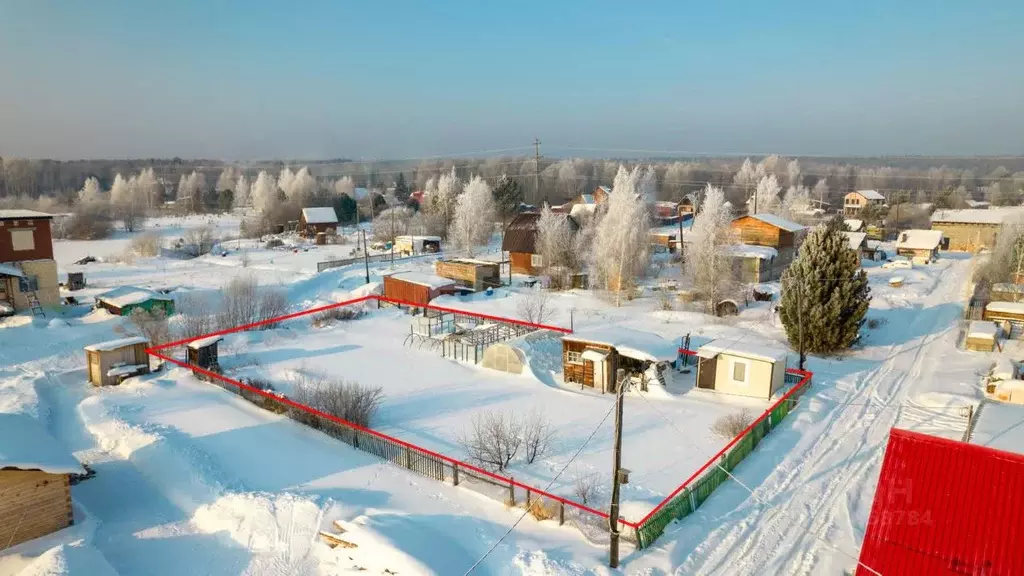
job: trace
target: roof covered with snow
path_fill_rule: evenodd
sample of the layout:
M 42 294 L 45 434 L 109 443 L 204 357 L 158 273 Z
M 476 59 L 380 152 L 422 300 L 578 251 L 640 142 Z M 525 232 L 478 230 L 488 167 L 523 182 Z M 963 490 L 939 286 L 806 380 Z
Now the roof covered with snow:
M 1019 520 L 1024 514 L 1024 455 L 893 428 L 890 434 L 864 537 L 859 560 L 878 574 L 1017 574 L 1024 556 L 1020 543 L 1024 533 L 1024 524 Z M 951 537 L 951 526 L 962 537 Z
M 187 347 L 191 349 L 196 349 L 203 348 L 220 341 L 223 340 L 223 336 L 216 335 L 196 339 L 188 342 Z
M 1000 450 L 1024 454 L 1024 405 L 995 402 L 988 402 L 978 411 L 974 430 L 971 436 L 972 443 Z
M 885 197 L 876 190 L 858 190 L 854 192 L 860 195 L 868 200 L 872 200 L 876 201 L 881 200 L 885 200 Z
M 313 208 L 302 208 L 302 214 L 303 218 L 307 224 L 335 224 L 339 222 L 335 211 L 333 207 L 315 207 Z
M 86 472 L 68 450 L 47 433 L 44 428 L 28 415 L 20 414 L 0 413 L 0 469 L 38 470 L 54 474 L 77 474 Z
M 149 342 L 145 337 L 139 336 L 134 337 L 129 337 L 92 344 L 84 347 L 85 351 L 111 351 L 130 346 L 141 344 L 148 344 Z
M 990 302 L 985 307 L 986 311 L 1002 313 L 1017 314 L 1024 314 L 1024 302 Z
M 1002 207 L 998 208 L 949 210 L 939 210 L 932 214 L 931 223 L 959 223 L 982 224 L 999 225 L 1014 217 L 1024 217 L 1024 210 L 1020 207 Z
M 776 249 L 771 247 L 742 244 L 737 244 L 728 246 L 727 251 L 732 256 L 748 258 L 756 258 L 764 260 L 771 260 L 777 257 L 778 254 Z
M 96 296 L 96 300 L 104 302 L 119 308 L 130 305 L 142 303 L 151 300 L 172 301 L 171 297 L 145 288 L 130 286 L 122 286 Z
M 0 220 L 23 219 L 51 219 L 54 215 L 46 213 L 30 210 L 13 209 L 9 210 L 0 210 Z
M 864 221 L 859 219 L 845 219 L 844 224 L 853 231 L 857 231 L 863 228 L 864 224 Z
M 451 279 L 445 278 L 431 274 L 416 272 L 400 272 L 388 275 L 395 279 L 436 289 L 453 285 L 457 282 Z
M 901 232 L 897 238 L 896 247 L 898 249 L 902 248 L 912 250 L 932 250 L 937 249 L 940 245 L 944 236 L 942 231 L 938 230 L 919 230 L 913 229 Z
M 0 275 L 10 276 L 17 277 L 24 277 L 24 273 L 16 267 L 8 264 L 0 264 Z
M 760 345 L 742 342 L 728 341 L 713 341 L 698 348 L 697 356 L 701 358 L 712 358 L 721 354 L 771 362 L 781 361 L 785 362 L 788 356 L 788 350 L 781 348 L 764 345 Z
M 843 233 L 847 238 L 849 243 L 849 247 L 854 250 L 858 250 L 866 240 L 867 236 L 866 232 L 855 232 L 843 231 Z
M 999 328 L 995 322 L 989 321 L 972 321 L 970 324 L 967 336 L 969 338 L 977 338 L 994 339 L 998 336 Z
M 655 334 L 626 327 L 605 325 L 581 330 L 568 335 L 563 336 L 563 340 L 578 342 L 601 344 L 613 347 L 621 355 L 640 360 L 652 362 L 674 360 L 678 355 L 678 344 Z
M 765 213 L 756 213 L 749 216 L 772 226 L 791 232 L 795 232 L 806 229 L 806 227 L 800 224 L 785 219 L 773 214 Z
M 1024 285 L 1009 283 L 998 283 L 992 285 L 990 292 L 1002 292 L 1016 294 L 1024 294 Z
M 970 199 L 965 201 L 969 208 L 987 208 L 990 206 L 990 202 L 986 201 L 978 201 Z

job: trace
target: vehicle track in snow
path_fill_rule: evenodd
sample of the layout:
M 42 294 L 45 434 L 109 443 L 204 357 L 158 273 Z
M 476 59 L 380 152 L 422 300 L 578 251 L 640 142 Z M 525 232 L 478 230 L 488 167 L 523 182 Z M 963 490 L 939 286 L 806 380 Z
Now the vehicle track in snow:
M 935 418 L 907 398 L 914 382 L 920 375 L 930 346 L 943 341 L 940 335 L 953 327 L 957 317 L 957 308 L 944 308 L 939 305 L 957 300 L 968 262 L 953 262 L 946 280 L 924 299 L 924 306 L 907 327 L 908 334 L 920 334 L 905 343 L 889 347 L 884 358 L 872 369 L 855 375 L 856 380 L 842 401 L 817 415 L 817 419 L 760 485 L 748 483 L 759 498 L 747 496 L 736 510 L 716 510 L 712 495 L 707 512 L 695 516 L 706 522 L 716 518 L 720 523 L 681 563 L 680 574 L 829 574 L 856 566 L 854 561 L 820 541 L 815 534 L 831 542 L 838 534 L 843 536 L 835 545 L 850 556 L 857 557 L 859 521 L 850 519 L 849 498 L 870 499 L 889 429 L 905 420 L 920 422 Z M 824 369 L 802 402 L 809 405 L 833 383 Z M 773 452 L 772 444 L 785 440 L 770 435 L 736 472 L 742 481 L 743 471 L 760 453 Z M 847 520 L 846 530 L 837 530 L 837 522 Z M 801 418 L 799 407 L 789 419 Z M 728 490 L 744 490 L 732 482 Z M 829 562 L 820 563 L 822 555 L 829 555 Z

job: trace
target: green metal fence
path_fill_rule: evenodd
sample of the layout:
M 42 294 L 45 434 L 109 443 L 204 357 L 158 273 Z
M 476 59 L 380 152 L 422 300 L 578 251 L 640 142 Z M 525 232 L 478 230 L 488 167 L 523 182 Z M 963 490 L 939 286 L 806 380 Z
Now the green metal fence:
M 666 526 L 674 520 L 681 519 L 692 513 L 704 503 L 719 486 L 727 480 L 731 471 L 791 412 L 798 398 L 810 383 L 811 377 L 809 373 L 786 372 L 786 383 L 797 385 L 763 415 L 728 447 L 706 463 L 697 477 L 690 482 L 685 483 L 681 491 L 662 505 L 636 526 L 636 541 L 641 549 L 649 546 L 663 533 Z

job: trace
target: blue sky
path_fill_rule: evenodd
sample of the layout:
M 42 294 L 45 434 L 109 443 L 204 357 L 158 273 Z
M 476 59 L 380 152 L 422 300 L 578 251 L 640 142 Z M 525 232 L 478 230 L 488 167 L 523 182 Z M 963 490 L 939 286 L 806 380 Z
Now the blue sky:
M 312 1 L 271 3 L 258 1 L 0 0 L 0 156 L 77 158 L 174 156 L 226 158 L 404 158 L 523 146 L 538 136 L 547 155 L 611 155 L 571 148 L 669 150 L 711 154 L 1024 154 L 1024 3 L 1019 0 L 938 1 L 918 0 L 780 0 L 775 2 L 613 1 Z

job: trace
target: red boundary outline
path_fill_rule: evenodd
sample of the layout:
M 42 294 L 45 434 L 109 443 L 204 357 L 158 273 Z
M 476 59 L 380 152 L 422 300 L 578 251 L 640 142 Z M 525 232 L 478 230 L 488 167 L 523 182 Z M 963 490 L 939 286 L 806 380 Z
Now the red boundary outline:
M 439 306 L 418 304 L 378 295 L 369 295 L 363 297 L 323 306 L 219 331 L 196 337 L 179 340 L 146 349 L 147 354 L 237 387 L 336 423 L 380 438 L 496 480 L 517 487 L 589 513 L 605 519 L 609 519 L 609 514 L 492 472 L 377 431 L 366 428 L 283 397 L 261 390 L 211 371 L 189 364 L 160 352 L 165 349 L 186 344 L 195 340 L 234 333 L 268 324 L 272 324 L 336 308 L 372 301 L 429 309 L 515 324 L 565 334 L 572 334 L 571 329 Z M 745 429 L 674 490 L 638 522 L 631 522 L 620 518 L 620 524 L 637 529 L 714 464 L 752 429 L 770 415 L 772 411 L 807 385 L 814 373 L 788 368 L 786 373 L 799 375 L 803 378 L 777 401 L 768 408 Z M 686 355 L 695 355 L 696 351 L 680 348 L 679 352 Z

